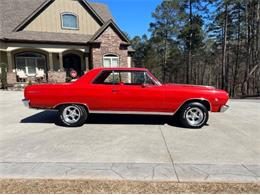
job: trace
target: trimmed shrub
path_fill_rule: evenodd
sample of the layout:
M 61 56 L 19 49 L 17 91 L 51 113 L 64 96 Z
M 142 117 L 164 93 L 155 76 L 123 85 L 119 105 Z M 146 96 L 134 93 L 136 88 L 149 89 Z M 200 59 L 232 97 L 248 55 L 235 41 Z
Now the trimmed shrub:
M 7 89 L 8 86 L 7 81 L 7 64 L 3 63 L 0 64 L 1 75 L 0 73 L 1 87 L 3 89 Z

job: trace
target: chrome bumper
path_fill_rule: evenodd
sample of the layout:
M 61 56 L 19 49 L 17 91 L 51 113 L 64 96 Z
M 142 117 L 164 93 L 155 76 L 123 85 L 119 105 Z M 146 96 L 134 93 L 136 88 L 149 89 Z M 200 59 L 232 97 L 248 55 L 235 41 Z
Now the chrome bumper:
M 227 105 L 223 105 L 222 107 L 221 105 L 220 112 L 224 112 L 229 109 L 229 106 Z
M 24 105 L 24 106 L 29 108 L 29 103 L 30 101 L 26 99 L 23 99 L 22 101 Z

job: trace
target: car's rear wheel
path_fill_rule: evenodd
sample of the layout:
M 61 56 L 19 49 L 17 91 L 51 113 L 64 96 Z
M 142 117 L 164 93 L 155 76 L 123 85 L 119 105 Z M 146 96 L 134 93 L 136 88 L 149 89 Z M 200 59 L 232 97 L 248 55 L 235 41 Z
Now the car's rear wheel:
M 88 113 L 84 106 L 71 104 L 72 105 L 64 105 L 59 108 L 59 113 L 62 124 L 66 126 L 73 127 L 82 126 L 85 122 L 88 116 Z
M 185 105 L 181 108 L 180 115 L 180 121 L 182 124 L 184 126 L 188 128 L 200 128 L 206 124 L 208 120 L 208 111 L 206 107 L 202 104 L 198 102 L 192 102 Z

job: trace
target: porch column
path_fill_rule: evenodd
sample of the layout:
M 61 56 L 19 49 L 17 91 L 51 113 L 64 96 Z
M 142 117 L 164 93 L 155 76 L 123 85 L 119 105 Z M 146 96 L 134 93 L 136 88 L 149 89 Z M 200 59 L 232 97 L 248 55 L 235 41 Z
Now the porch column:
M 50 71 L 53 71 L 54 70 L 53 61 L 53 56 L 51 52 L 49 54 L 49 61 Z
M 85 72 L 89 71 L 89 57 L 88 53 L 84 53 L 85 61 L 85 65 L 86 69 L 83 71 L 87 71 Z
M 12 60 L 12 56 L 10 51 L 8 51 L 7 54 L 7 58 L 8 68 L 8 72 L 11 73 L 13 72 L 12 68 L 13 70 Z
M 66 74 L 64 71 L 54 71 L 54 62 L 57 60 L 53 61 L 54 56 L 50 51 L 49 56 L 49 61 L 50 71 L 48 73 L 48 82 L 53 83 L 61 83 L 65 82 Z M 62 59 L 62 55 L 63 54 L 59 53 L 59 63 L 63 64 Z M 57 52 L 55 56 L 57 57 Z M 60 66 L 61 68 L 61 65 Z
M 90 58 L 90 47 L 86 47 L 84 52 L 85 64 L 86 69 L 84 71 L 88 72 L 90 70 L 90 66 L 89 62 Z
M 16 78 L 16 74 L 17 73 L 13 72 L 13 68 L 14 68 L 16 67 L 12 64 L 14 63 L 12 59 L 11 51 L 7 51 L 7 64 L 8 62 L 7 69 L 7 83 L 11 85 L 15 84 L 17 82 Z
M 64 71 L 63 62 L 63 56 L 61 51 L 59 54 L 59 61 L 60 67 L 60 71 Z

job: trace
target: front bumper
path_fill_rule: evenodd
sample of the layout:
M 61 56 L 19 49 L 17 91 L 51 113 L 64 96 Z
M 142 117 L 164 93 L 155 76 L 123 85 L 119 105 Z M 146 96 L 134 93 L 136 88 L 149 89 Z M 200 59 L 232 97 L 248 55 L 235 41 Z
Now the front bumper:
M 24 106 L 29 108 L 29 105 L 30 101 L 26 99 L 23 99 L 22 101 L 24 105 Z
M 221 105 L 220 112 L 224 112 L 228 110 L 229 108 L 229 106 L 227 105 L 223 105 L 222 107 Z

